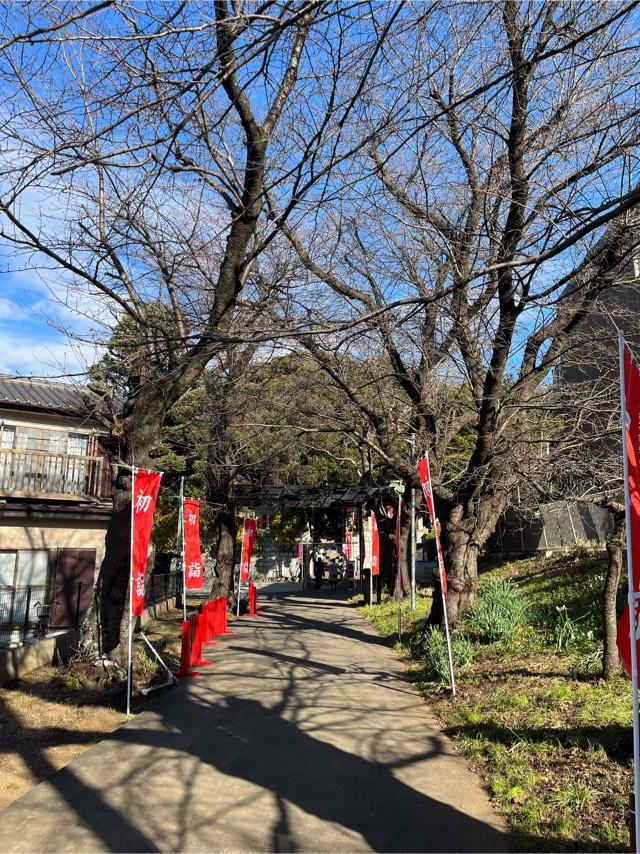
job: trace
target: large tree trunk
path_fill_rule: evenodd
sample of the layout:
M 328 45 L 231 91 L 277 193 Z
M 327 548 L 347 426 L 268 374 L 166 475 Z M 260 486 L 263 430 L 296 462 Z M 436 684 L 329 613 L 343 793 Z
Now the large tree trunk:
M 162 403 L 154 405 L 148 400 L 128 404 L 129 411 L 118 432 L 119 460 L 125 465 L 118 467 L 115 479 L 112 513 L 105 538 L 105 555 L 99 570 L 91 603 L 80 630 L 78 657 L 90 661 L 110 659 L 122 664 L 127 658 L 128 615 L 131 535 L 131 470 L 127 467 L 135 463 L 138 468 L 153 469 L 153 452 L 160 443 L 164 412 Z
M 607 566 L 602 596 L 603 634 L 603 650 L 602 673 L 604 679 L 610 679 L 619 671 L 619 657 L 616 643 L 617 627 L 617 612 L 616 605 L 618 585 L 622 570 L 625 541 L 625 515 L 624 510 L 614 510 L 614 527 L 606 542 L 606 547 L 608 555 Z
M 448 588 L 447 605 L 447 614 L 450 625 L 454 627 L 476 600 L 478 579 L 478 559 L 483 546 L 494 531 L 501 515 L 507 505 L 508 495 L 503 493 L 495 493 L 475 505 L 475 512 L 466 509 L 460 504 L 454 504 L 450 509 L 447 517 L 441 528 L 441 541 L 443 549 Z M 431 619 L 432 622 L 437 611 L 443 618 L 441 605 L 436 602 L 437 597 L 434 596 Z
M 217 546 L 216 553 L 216 570 L 217 576 L 212 589 L 212 598 L 222 597 L 228 600 L 230 604 L 235 605 L 235 595 L 234 574 L 237 528 L 232 481 L 224 484 L 224 489 L 219 489 L 217 503 L 219 508 L 216 517 Z

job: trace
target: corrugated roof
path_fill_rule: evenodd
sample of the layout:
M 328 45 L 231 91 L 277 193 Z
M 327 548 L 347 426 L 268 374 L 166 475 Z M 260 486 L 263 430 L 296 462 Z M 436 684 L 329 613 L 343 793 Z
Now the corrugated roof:
M 99 398 L 87 389 L 47 380 L 0 375 L 0 405 L 9 405 L 17 407 L 23 405 L 28 407 L 82 415 L 89 415 L 99 402 Z

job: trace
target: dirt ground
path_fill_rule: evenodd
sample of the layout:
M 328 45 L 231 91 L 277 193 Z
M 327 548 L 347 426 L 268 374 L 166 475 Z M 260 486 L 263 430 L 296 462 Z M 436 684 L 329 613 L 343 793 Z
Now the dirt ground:
M 31 672 L 21 679 L 0 688 L 0 811 L 38 783 L 52 775 L 88 748 L 107 736 L 125 722 L 124 689 L 120 686 L 108 689 L 96 682 L 87 669 L 77 665 L 66 665 L 61 667 L 47 666 Z M 179 640 L 182 611 L 173 611 L 152 622 L 144 632 L 172 668 L 177 666 L 179 659 Z M 152 701 L 154 694 L 144 697 L 140 694 L 140 688 L 162 677 L 139 639 L 136 644 L 137 656 L 134 675 L 134 708 Z

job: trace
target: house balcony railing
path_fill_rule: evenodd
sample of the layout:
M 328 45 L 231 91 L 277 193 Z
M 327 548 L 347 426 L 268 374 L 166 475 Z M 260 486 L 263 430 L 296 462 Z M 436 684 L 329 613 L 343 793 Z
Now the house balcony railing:
M 15 449 L 0 449 L 0 495 L 4 497 L 43 497 L 68 499 L 76 497 L 89 497 L 103 500 L 109 498 L 111 493 L 110 473 L 108 463 L 103 456 L 86 456 L 52 452 Z

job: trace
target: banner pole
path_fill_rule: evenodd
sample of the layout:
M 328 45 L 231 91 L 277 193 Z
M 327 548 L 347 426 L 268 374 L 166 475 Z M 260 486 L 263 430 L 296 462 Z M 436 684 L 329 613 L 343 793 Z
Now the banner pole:
M 436 547 L 442 604 L 449 665 L 452 690 L 452 695 L 456 696 L 456 689 L 453 660 L 446 599 L 444 592 L 444 587 L 442 581 L 442 553 L 440 544 L 439 525 L 438 519 L 435 516 L 435 505 L 431 474 L 429 477 L 429 487 L 431 502 L 434 512 L 433 524 L 436 543 Z M 425 452 L 429 474 L 431 471 L 428 451 Z
M 237 597 L 237 618 L 239 618 L 240 614 L 241 585 L 242 565 L 242 551 L 244 547 L 244 520 L 243 523 L 243 537 L 241 549 L 241 558 L 239 566 L 238 574 Z
M 179 528 L 180 548 L 180 556 L 182 569 L 183 593 L 183 620 L 186 621 L 187 617 L 186 594 L 185 547 L 184 516 L 184 477 L 181 477 L 180 488 Z
M 640 840 L 640 722 L 638 694 L 638 673 L 636 627 L 636 606 L 634 584 L 634 574 L 631 529 L 630 498 L 626 427 L 626 397 L 624 367 L 624 348 L 625 344 L 623 332 L 619 330 L 618 342 L 619 346 L 620 393 L 621 411 L 621 429 L 625 506 L 625 518 L 627 549 L 628 599 L 630 631 L 630 648 L 632 679 L 633 719 L 634 788 L 634 803 L 635 851 L 639 852 Z
M 456 688 L 454 670 L 451 644 L 451 640 L 448 620 L 447 605 L 443 587 L 442 580 L 440 584 L 446 635 L 448 656 L 452 690 L 452 695 L 456 696 Z M 436 521 L 436 529 L 438 523 Z
M 127 698 L 126 715 L 130 715 L 131 694 L 132 682 L 132 649 L 133 627 L 132 609 L 133 587 L 133 548 L 134 526 L 134 502 L 135 478 L 136 468 L 132 465 L 131 472 L 131 509 L 130 514 L 131 518 L 130 523 L 131 527 L 130 534 L 130 572 L 129 595 L 129 618 L 128 651 L 127 686 Z
M 410 584 L 410 605 L 411 611 L 414 611 L 416 606 L 416 524 L 415 501 L 415 490 L 411 486 L 411 503 L 410 507 L 411 529 L 411 537 Z M 411 450 L 412 462 L 415 466 L 415 434 L 411 435 Z
M 402 631 L 402 605 L 401 562 L 401 535 L 402 537 L 401 521 L 402 497 L 398 495 L 398 515 L 396 529 L 398 533 L 396 546 L 397 552 L 397 567 L 396 588 L 397 610 L 397 620 L 398 640 L 401 641 Z

